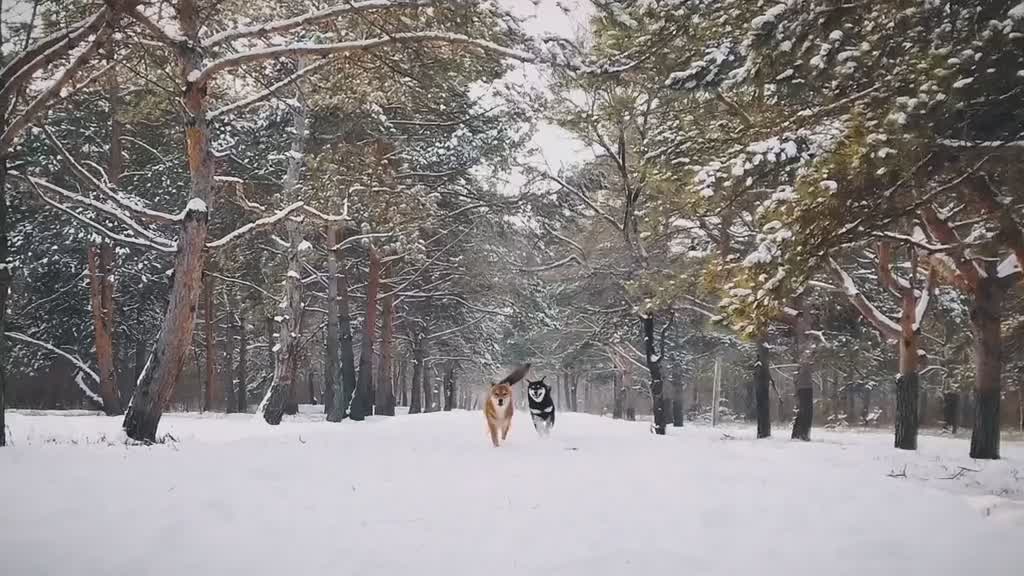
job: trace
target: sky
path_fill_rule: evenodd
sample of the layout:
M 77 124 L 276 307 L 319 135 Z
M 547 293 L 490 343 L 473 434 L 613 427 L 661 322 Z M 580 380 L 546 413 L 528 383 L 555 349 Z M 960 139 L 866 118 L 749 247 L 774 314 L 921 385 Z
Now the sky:
M 595 9 L 589 0 L 500 0 L 503 5 L 517 16 L 525 18 L 524 27 L 528 33 L 539 36 L 556 35 L 573 39 L 589 33 L 589 19 Z M 539 155 L 521 158 L 522 162 L 547 168 L 556 172 L 563 166 L 569 166 L 593 156 L 589 149 L 565 130 L 545 122 L 540 122 L 531 144 L 540 150 Z M 514 71 L 507 77 L 506 81 L 526 84 L 542 89 L 547 85 L 544 75 L 536 66 L 528 64 L 517 64 Z M 504 187 L 507 194 L 515 195 L 525 179 L 519 171 L 513 171 Z

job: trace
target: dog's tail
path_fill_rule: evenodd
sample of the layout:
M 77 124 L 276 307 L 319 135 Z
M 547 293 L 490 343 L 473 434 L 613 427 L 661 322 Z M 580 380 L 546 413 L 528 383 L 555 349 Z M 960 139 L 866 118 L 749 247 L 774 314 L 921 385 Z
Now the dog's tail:
M 507 384 L 511 385 L 521 380 L 527 373 L 531 367 L 531 363 L 526 363 L 521 366 L 512 372 L 497 384 Z

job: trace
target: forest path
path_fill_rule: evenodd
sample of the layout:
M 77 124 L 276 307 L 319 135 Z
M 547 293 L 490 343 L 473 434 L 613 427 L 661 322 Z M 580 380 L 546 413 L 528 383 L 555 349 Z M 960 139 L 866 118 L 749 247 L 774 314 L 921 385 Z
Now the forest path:
M 272 428 L 243 415 L 166 415 L 161 430 L 178 441 L 148 448 L 119 444 L 118 420 L 104 417 L 8 414 L 15 447 L 0 450 L 0 573 L 15 575 L 343 574 L 350 575 L 610 575 L 656 573 L 708 575 L 769 574 L 1019 574 L 1019 547 L 1024 530 L 1024 446 L 1006 442 L 1002 462 L 971 462 L 964 440 L 923 437 L 919 453 L 895 452 L 888 435 L 815 431 L 811 444 L 779 438 L 756 442 L 747 427 L 670 429 L 669 438 L 651 436 L 646 425 L 560 412 L 552 438 L 539 439 L 525 413 L 517 413 L 507 446 L 490 447 L 481 413 L 456 411 L 332 425 L 305 414 Z M 940 479 L 969 467 L 953 480 Z

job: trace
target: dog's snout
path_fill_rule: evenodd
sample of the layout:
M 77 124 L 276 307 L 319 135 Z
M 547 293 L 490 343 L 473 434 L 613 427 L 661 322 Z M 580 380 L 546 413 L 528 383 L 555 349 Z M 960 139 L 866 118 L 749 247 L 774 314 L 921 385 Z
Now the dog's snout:
M 501 406 L 503 405 L 504 400 L 500 398 L 498 400 L 498 405 Z

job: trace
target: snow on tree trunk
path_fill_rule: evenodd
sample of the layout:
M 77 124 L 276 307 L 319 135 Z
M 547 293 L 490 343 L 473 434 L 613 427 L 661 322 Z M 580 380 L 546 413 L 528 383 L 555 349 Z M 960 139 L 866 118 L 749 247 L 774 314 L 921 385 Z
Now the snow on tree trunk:
M 770 393 L 769 387 L 771 382 L 770 363 L 770 351 L 764 338 L 757 341 L 757 354 L 753 373 L 756 417 L 757 421 L 757 438 L 766 438 L 771 436 Z
M 205 380 L 206 384 L 203 401 L 203 411 L 210 411 L 214 409 L 218 390 L 216 370 L 215 325 L 214 292 L 215 278 L 212 274 L 213 270 L 213 262 L 208 262 L 208 274 L 204 275 L 203 282 L 204 335 L 205 343 Z
M 297 359 L 303 311 L 302 261 L 303 243 L 301 221 L 290 218 L 285 222 L 289 243 L 286 251 L 287 263 L 284 298 L 280 305 L 282 314 L 279 318 L 280 323 L 277 342 L 273 350 L 275 361 L 273 380 L 258 410 L 268 424 L 275 425 L 280 424 L 286 405 L 294 396 L 294 387 L 296 383 Z M 301 87 L 297 87 L 292 111 L 292 132 L 291 147 L 282 192 L 286 204 L 292 204 L 302 197 L 300 184 L 306 136 L 306 104 Z M 304 62 L 301 58 L 296 64 L 300 72 L 304 67 Z
M 978 459 L 999 459 L 1000 437 L 1000 409 L 1002 352 L 1001 325 L 1004 290 L 995 274 L 994 266 L 990 266 L 988 274 L 980 278 L 974 292 L 974 300 L 970 315 L 970 319 L 975 342 L 975 416 L 970 451 L 970 457 Z
M 650 374 L 650 389 L 653 418 L 653 430 L 655 434 L 662 435 L 666 433 L 667 420 L 663 395 L 663 380 L 661 366 L 661 355 L 656 352 L 655 333 L 654 329 L 655 317 L 652 312 L 641 316 L 641 327 L 644 344 L 646 364 Z
M 102 242 L 98 245 L 92 243 L 88 249 L 88 267 L 90 279 L 90 298 L 95 338 L 95 346 L 100 378 L 100 395 L 103 401 L 104 412 L 110 417 L 123 414 L 116 379 L 113 339 L 113 276 L 112 272 L 113 246 L 108 242 Z
M 902 313 L 900 322 L 899 355 L 899 366 L 900 372 L 896 382 L 896 397 L 895 448 L 907 450 L 916 450 L 919 424 L 919 401 L 918 346 L 916 329 L 916 308 L 917 302 L 912 289 L 903 290 L 902 301 Z
M 332 224 L 328 225 L 327 234 L 328 251 L 327 258 L 327 331 L 326 353 L 325 360 L 325 381 L 323 397 L 325 413 L 329 416 L 335 408 L 335 395 L 340 374 L 338 365 L 339 349 L 338 278 L 338 259 L 340 250 L 331 249 L 339 243 L 338 225 Z
M 375 334 L 380 273 L 380 257 L 375 247 L 371 245 L 368 250 L 369 256 L 369 266 L 365 314 L 356 391 L 349 410 L 351 420 L 361 421 L 373 413 L 373 345 Z
M 377 380 L 375 413 L 379 415 L 395 416 L 395 399 L 392 384 L 393 324 L 394 298 L 392 294 L 387 294 L 382 299 L 381 322 L 381 340 L 380 361 Z
M 423 337 L 420 333 L 413 336 L 413 369 L 410 388 L 409 414 L 417 414 L 423 411 L 421 403 L 422 382 L 422 378 L 424 367 L 424 360 Z

